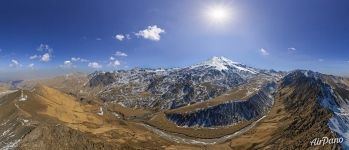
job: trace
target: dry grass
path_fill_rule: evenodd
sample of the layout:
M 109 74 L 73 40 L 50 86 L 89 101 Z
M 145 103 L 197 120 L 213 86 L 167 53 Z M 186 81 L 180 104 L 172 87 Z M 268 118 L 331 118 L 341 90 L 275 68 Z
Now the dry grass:
M 135 109 L 124 107 L 118 104 L 108 103 L 108 107 L 107 105 L 109 111 L 114 112 L 121 113 L 124 117 L 124 118 L 128 119 L 126 118 L 138 117 L 142 117 L 151 113 L 150 111 L 142 109 Z
M 275 132 L 279 131 L 280 126 L 281 127 L 286 127 L 289 123 L 290 122 L 285 120 L 291 114 L 287 114 L 285 110 L 285 107 L 281 101 L 275 101 L 273 108 L 272 108 L 267 117 L 262 120 L 257 124 L 255 128 L 247 132 L 239 137 L 234 139 L 230 142 L 230 146 L 239 149 L 247 149 L 252 147 L 257 143 L 263 143 L 270 140 Z
M 104 119 L 96 114 L 99 110 L 98 106 L 80 104 L 74 97 L 63 93 L 59 91 L 49 87 L 45 86 L 37 86 L 35 89 L 36 94 L 31 95 L 29 101 L 30 99 L 35 100 L 38 104 L 42 105 L 41 109 L 38 109 L 38 114 L 41 114 L 49 116 L 63 122 L 68 126 L 74 129 L 77 129 L 83 132 L 90 132 L 96 134 L 105 132 L 111 130 L 118 128 L 112 125 L 104 123 Z M 91 126 L 94 125 L 94 127 Z
M 256 93 L 261 86 L 270 81 L 268 81 L 263 78 L 258 78 L 258 77 L 254 79 L 253 80 L 252 78 L 250 83 L 244 84 L 232 89 L 229 91 L 221 95 L 203 102 L 199 102 L 191 105 L 186 106 L 171 110 L 170 110 L 166 112 L 171 112 L 182 113 L 192 111 L 196 109 L 206 108 L 212 106 L 218 105 L 225 102 L 235 100 L 245 100 L 249 98 Z
M 246 89 L 236 88 L 222 95 L 206 101 L 186 106 L 171 110 L 167 111 L 168 112 L 184 113 L 198 109 L 205 108 L 212 106 L 214 106 L 228 101 L 235 100 L 240 100 L 246 97 L 247 91 Z

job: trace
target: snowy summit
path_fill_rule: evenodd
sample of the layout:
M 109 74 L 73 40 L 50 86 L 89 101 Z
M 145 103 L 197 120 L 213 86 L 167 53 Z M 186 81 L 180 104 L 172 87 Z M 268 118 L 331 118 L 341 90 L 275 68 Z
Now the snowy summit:
M 230 66 L 231 67 L 234 68 L 240 71 L 251 72 L 249 73 L 255 74 L 258 72 L 252 68 L 249 68 L 242 64 L 237 62 L 235 62 L 229 59 L 222 56 L 219 57 L 215 56 L 210 59 L 199 64 L 194 65 L 189 68 L 193 69 L 199 67 L 212 67 L 220 71 L 224 70 L 228 70 Z

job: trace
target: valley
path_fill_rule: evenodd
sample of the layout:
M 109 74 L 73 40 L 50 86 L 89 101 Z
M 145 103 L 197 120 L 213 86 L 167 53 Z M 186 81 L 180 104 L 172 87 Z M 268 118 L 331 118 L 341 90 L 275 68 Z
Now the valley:
M 25 81 L 16 84 L 16 88 L 4 87 L 0 95 L 0 149 L 56 149 L 341 149 L 347 146 L 347 117 L 340 114 L 348 111 L 348 102 L 349 94 L 348 79 L 304 70 L 297 70 L 290 72 L 278 72 L 253 68 L 227 59 L 223 57 L 215 57 L 207 61 L 188 67 L 163 70 L 145 69 L 111 72 L 96 72 L 89 75 L 78 73 L 49 79 Z M 344 138 L 344 143 L 319 146 L 313 146 L 309 143 L 316 137 Z

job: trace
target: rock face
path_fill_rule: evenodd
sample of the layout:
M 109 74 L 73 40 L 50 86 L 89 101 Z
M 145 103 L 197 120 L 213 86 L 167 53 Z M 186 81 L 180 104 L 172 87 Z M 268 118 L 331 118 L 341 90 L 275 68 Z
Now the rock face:
M 136 107 L 159 110 L 157 109 L 172 109 L 207 100 L 218 96 L 239 85 L 247 83 L 250 79 L 258 76 L 261 74 L 271 77 L 279 73 L 272 71 L 260 70 L 238 63 L 232 61 L 223 57 L 213 57 L 213 58 L 202 63 L 184 68 L 162 69 L 135 69 L 127 71 L 118 71 L 111 73 L 97 72 L 91 75 L 90 76 L 89 85 L 91 89 L 102 85 L 103 89 L 96 94 L 103 100 L 109 102 L 117 102 L 129 107 L 135 108 Z
M 338 137 L 340 137 L 344 139 L 344 143 L 343 141 L 342 146 L 344 149 L 349 149 L 349 133 L 348 135 L 349 127 L 349 86 L 344 82 L 343 78 L 331 76 L 323 76 L 322 79 L 323 83 L 321 87 L 321 92 L 318 97 L 318 98 L 320 102 L 323 107 L 328 109 L 329 110 L 333 113 L 333 117 L 329 119 L 328 125 L 332 131 L 336 133 Z
M 97 74 L 92 77 L 92 78 L 89 82 L 89 86 L 93 87 L 101 85 L 104 86 L 108 85 L 116 81 L 116 77 L 113 73 L 109 73 L 109 72 L 104 73 L 100 72 L 102 73 L 95 73 Z
M 269 111 L 272 106 L 273 102 L 273 98 L 272 94 L 276 88 L 276 83 L 271 83 L 266 85 L 258 92 L 247 100 L 233 100 L 226 103 L 221 104 L 203 109 L 196 110 L 191 112 L 181 113 L 170 113 L 166 114 L 167 119 L 173 122 L 179 126 L 190 127 L 212 127 L 232 125 L 236 124 L 242 121 L 248 121 L 259 118 L 265 115 Z

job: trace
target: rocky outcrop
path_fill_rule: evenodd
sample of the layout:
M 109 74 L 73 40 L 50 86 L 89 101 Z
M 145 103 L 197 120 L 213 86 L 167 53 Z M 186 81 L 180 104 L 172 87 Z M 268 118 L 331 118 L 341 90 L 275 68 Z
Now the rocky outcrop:
M 116 79 L 114 78 L 116 78 L 114 74 L 109 72 L 105 72 L 107 73 L 99 73 L 94 76 L 91 76 L 91 79 L 89 81 L 89 86 L 91 87 L 95 87 L 101 85 L 101 86 L 105 86 L 110 84 L 116 81 Z

